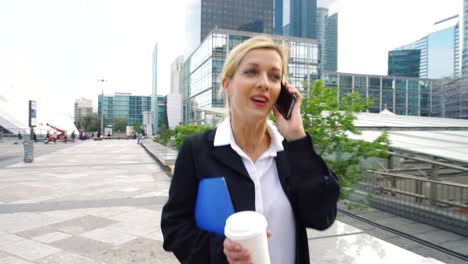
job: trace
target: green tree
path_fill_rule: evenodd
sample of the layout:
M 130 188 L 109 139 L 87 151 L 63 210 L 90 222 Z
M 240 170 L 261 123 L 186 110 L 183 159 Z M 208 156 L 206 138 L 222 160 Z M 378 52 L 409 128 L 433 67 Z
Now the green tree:
M 189 136 L 198 133 L 209 130 L 214 128 L 213 126 L 199 125 L 180 125 L 175 127 L 175 133 L 176 135 L 175 142 L 177 149 L 181 149 L 180 148 L 184 139 Z
M 96 131 L 100 130 L 100 124 L 101 120 L 99 116 L 95 114 L 88 114 L 90 115 L 86 115 L 81 118 L 80 125 L 78 128 L 82 128 L 86 131 Z
M 139 133 L 144 127 L 141 123 L 135 123 L 133 124 L 133 128 L 135 132 L 135 133 Z
M 116 131 L 120 132 L 124 132 L 126 131 L 126 127 L 128 123 L 128 119 L 124 117 L 118 117 L 114 119 L 114 121 L 113 130 Z
M 363 140 L 351 139 L 350 135 L 361 135 L 352 122 L 356 119 L 356 113 L 364 111 L 373 104 L 373 100 L 362 98 L 358 92 L 351 93 L 342 97 L 338 104 L 337 89 L 324 87 L 322 81 L 315 81 L 308 97 L 303 99 L 302 108 L 303 121 L 305 130 L 313 137 L 315 151 L 323 157 L 339 178 L 342 189 L 341 196 L 342 199 L 347 199 L 354 190 L 353 186 L 358 182 L 363 180 L 365 176 L 364 171 L 366 169 L 360 167 L 360 161 L 368 158 L 375 157 L 385 158 L 387 154 L 389 143 L 388 135 L 383 133 L 373 141 L 369 142 Z
M 155 141 L 162 144 L 167 145 L 172 136 L 175 135 L 175 130 L 170 130 L 172 129 L 168 128 L 166 124 L 162 124 L 159 129 L 159 135 L 153 139 Z

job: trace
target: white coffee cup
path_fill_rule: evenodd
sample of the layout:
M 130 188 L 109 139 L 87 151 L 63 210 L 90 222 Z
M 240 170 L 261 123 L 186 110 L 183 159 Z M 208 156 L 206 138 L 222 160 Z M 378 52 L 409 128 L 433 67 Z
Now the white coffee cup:
M 244 248 L 249 250 L 254 264 L 270 264 L 270 260 L 268 248 L 267 235 L 266 231 L 267 229 L 267 220 L 263 215 L 254 211 L 242 211 L 227 217 L 225 228 L 225 235 L 231 240 L 239 243 Z

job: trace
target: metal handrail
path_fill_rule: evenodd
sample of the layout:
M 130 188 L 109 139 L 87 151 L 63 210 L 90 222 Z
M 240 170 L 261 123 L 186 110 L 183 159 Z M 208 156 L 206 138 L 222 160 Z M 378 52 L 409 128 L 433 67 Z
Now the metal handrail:
M 443 181 L 439 181 L 427 179 L 420 177 L 406 175 L 402 175 L 391 173 L 378 171 L 372 170 L 367 170 L 367 172 L 383 175 L 409 179 L 433 183 L 445 185 L 454 187 L 467 188 L 468 190 L 468 185 L 457 183 Z
M 468 172 L 468 168 L 460 166 L 449 164 L 442 162 L 436 161 L 418 157 L 413 157 L 405 155 L 390 151 L 388 151 L 388 154 L 394 156 L 401 157 L 427 163 L 436 165 L 448 168 L 450 168 L 466 172 Z

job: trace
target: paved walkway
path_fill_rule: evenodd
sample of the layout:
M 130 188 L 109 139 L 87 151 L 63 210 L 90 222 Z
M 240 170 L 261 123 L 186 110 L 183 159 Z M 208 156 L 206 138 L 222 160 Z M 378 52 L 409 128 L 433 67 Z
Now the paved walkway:
M 108 140 L 104 141 L 88 141 L 62 147 L 54 146 L 42 147 L 32 164 L 20 162 L 12 164 L 12 157 L 7 164 L 0 164 L 0 264 L 27 264 L 36 263 L 47 264 L 77 263 L 81 264 L 104 263 L 158 263 L 167 264 L 178 263 L 172 254 L 163 251 L 160 225 L 161 208 L 166 200 L 170 179 L 167 174 L 161 167 L 136 140 Z M 314 264 L 341 263 L 441 263 L 425 257 L 435 258 L 448 263 L 464 263 L 450 258 L 439 258 L 438 252 L 429 251 L 420 245 L 412 245 L 417 254 L 399 247 L 411 244 L 406 241 L 395 239 L 396 246 L 384 241 L 370 228 L 339 215 L 339 220 L 329 229 L 324 232 L 308 230 L 311 259 Z M 21 153 L 21 146 L 0 144 L 0 159 L 8 153 Z M 460 241 L 459 237 L 455 237 L 454 241 Z
M 0 168 L 0 264 L 53 263 L 78 263 L 82 264 L 103 263 L 178 263 L 172 255 L 162 251 L 162 238 L 159 225 L 161 209 L 167 198 L 169 178 L 146 152 L 132 140 L 110 140 L 106 141 L 89 141 L 73 145 L 36 158 L 32 164 L 18 163 Z M 7 148 L 4 144 L 0 148 Z

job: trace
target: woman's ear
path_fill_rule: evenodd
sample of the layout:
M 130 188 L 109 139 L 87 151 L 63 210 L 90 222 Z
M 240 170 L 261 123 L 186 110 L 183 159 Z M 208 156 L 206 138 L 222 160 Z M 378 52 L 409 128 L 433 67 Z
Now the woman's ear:
M 222 81 L 222 88 L 228 97 L 229 95 L 230 97 L 230 81 L 231 83 L 230 79 L 226 78 L 225 77 Z

